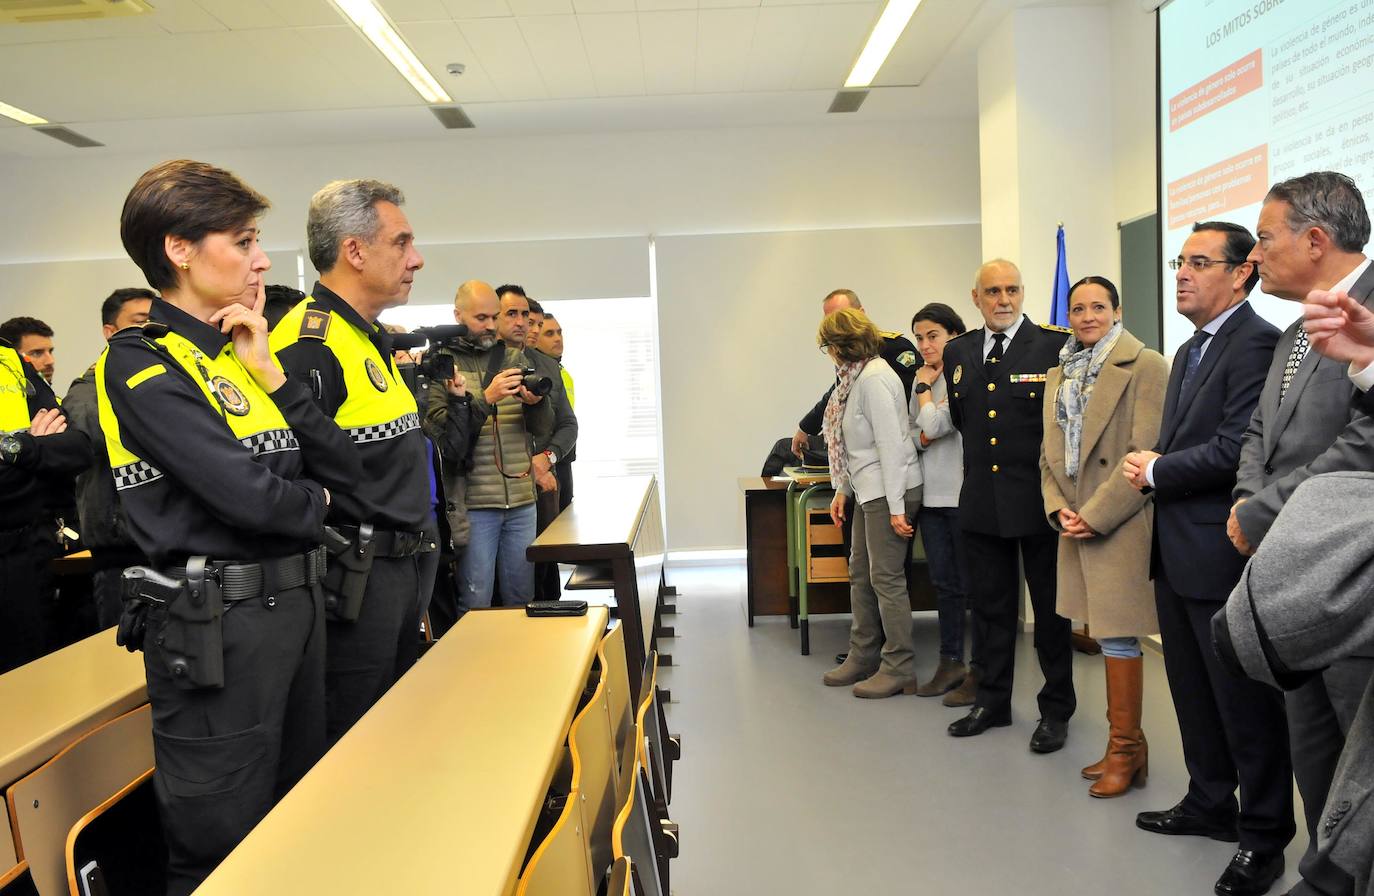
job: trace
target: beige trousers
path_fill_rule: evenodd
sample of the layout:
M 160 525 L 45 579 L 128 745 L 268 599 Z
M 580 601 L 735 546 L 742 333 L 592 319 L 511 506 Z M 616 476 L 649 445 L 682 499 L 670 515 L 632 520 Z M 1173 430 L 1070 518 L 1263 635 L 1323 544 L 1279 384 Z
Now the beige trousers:
M 849 563 L 852 621 L 850 640 L 850 657 L 870 667 L 881 651 L 881 671 L 897 677 L 910 679 L 915 676 L 911 610 L 905 572 L 906 560 L 911 550 L 911 540 L 893 532 L 886 498 L 878 498 L 857 507 L 853 522 L 851 555 Z M 907 491 L 903 499 L 908 520 L 912 520 L 919 509 L 922 490 L 919 486 Z

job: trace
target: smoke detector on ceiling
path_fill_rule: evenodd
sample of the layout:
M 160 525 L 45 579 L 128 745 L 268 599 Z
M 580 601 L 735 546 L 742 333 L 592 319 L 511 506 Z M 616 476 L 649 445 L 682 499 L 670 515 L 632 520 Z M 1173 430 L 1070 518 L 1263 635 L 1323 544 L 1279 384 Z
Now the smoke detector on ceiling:
M 152 12 L 152 7 L 143 0 L 0 0 L 0 24 L 18 24 L 120 18 Z

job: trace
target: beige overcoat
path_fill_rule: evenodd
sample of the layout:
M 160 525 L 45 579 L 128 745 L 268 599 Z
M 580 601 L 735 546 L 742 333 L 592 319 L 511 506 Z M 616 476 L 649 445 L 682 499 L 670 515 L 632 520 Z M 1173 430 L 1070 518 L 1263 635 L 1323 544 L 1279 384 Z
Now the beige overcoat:
M 1045 513 L 1056 530 L 1063 531 L 1056 512 L 1063 507 L 1077 512 L 1097 536 L 1087 539 L 1059 538 L 1057 612 L 1064 617 L 1087 622 L 1093 637 L 1143 636 L 1158 633 L 1153 587 L 1149 577 L 1153 515 L 1153 503 L 1126 480 L 1121 471 L 1123 456 L 1132 451 L 1153 449 L 1157 443 L 1168 377 L 1168 364 L 1160 354 L 1147 348 L 1129 332 L 1123 331 L 1096 378 L 1085 409 L 1077 482 L 1065 473 L 1065 436 L 1054 415 L 1063 371 L 1059 366 L 1048 371 L 1044 403 L 1044 434 L 1040 463 Z

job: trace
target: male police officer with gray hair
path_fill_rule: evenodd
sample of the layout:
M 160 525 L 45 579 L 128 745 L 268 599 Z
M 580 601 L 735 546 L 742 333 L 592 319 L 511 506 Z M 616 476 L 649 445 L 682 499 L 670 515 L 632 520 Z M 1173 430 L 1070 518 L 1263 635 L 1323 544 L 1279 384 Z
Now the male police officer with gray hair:
M 429 511 L 428 449 L 420 429 L 416 400 L 394 364 L 391 335 L 376 322 L 381 311 L 407 302 L 415 272 L 424 264 L 402 208 L 404 198 L 397 187 L 370 179 L 330 182 L 311 199 L 307 223 L 308 255 L 321 276 L 310 297 L 287 314 L 273 331 L 270 345 L 289 376 L 307 385 L 321 409 L 351 438 L 365 469 L 356 491 L 336 495 L 329 514 L 330 568 L 325 581 L 327 621 L 326 706 L 328 741 L 333 744 L 385 693 L 403 671 L 397 661 L 401 640 L 418 638 L 419 552 L 435 548 L 421 533 Z

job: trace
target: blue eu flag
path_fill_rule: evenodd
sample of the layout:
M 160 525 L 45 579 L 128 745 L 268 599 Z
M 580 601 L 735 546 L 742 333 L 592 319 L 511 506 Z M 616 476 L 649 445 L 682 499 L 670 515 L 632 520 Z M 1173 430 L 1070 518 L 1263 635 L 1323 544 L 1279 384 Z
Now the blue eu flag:
M 1067 268 L 1064 226 L 1059 224 L 1057 234 L 1057 257 L 1051 309 L 1049 322 L 1053 325 L 1065 327 L 1069 326 L 1068 300 L 1070 283 Z

